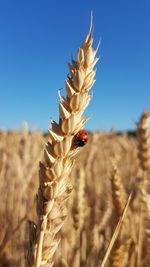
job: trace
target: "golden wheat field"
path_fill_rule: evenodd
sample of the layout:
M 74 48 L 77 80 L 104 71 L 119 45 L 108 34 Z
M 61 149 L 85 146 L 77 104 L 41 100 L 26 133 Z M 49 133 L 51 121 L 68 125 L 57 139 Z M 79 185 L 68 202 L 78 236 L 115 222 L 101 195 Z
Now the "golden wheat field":
M 38 131 L 29 132 L 27 122 L 20 132 L 11 131 L 11 132 L 0 131 L 0 192 L 1 196 L 0 209 L 0 267 L 123 267 L 150 267 L 149 245 L 150 241 L 150 179 L 149 175 L 150 165 L 150 146 L 149 113 L 146 109 L 139 119 L 136 128 L 136 137 L 123 133 L 118 136 L 113 129 L 109 133 L 99 132 L 88 134 L 83 128 L 87 120 L 83 114 L 92 97 L 89 92 L 95 82 L 95 66 L 98 60 L 96 56 L 97 50 L 93 48 L 93 28 L 91 19 L 91 26 L 88 34 L 77 53 L 77 59 L 68 64 L 69 74 L 65 80 L 66 90 L 66 97 L 62 97 L 59 91 L 59 122 L 52 121 L 46 138 Z
M 112 131 L 107 134 L 99 132 L 90 135 L 87 145 L 83 147 L 77 157 L 77 161 L 73 169 L 72 178 L 73 189 L 71 195 L 67 203 L 68 211 L 68 215 L 61 232 L 61 240 L 54 257 L 54 266 L 70 266 L 74 267 L 83 266 L 100 266 L 112 237 L 113 233 L 124 208 L 127 198 L 132 190 L 134 190 L 133 196 L 128 209 L 127 214 L 108 258 L 105 266 L 111 266 L 115 267 L 120 266 L 150 266 L 150 256 L 148 251 L 149 243 L 149 221 L 150 203 L 149 195 L 144 191 L 141 192 L 143 178 L 143 172 L 139 165 L 137 143 L 135 137 L 129 137 L 127 134 L 117 135 Z M 0 192 L 1 196 L 0 209 L 0 260 L 1 266 L 23 267 L 27 266 L 27 254 L 29 238 L 29 228 L 30 220 L 36 220 L 35 202 L 38 185 L 38 178 L 39 162 L 42 156 L 45 139 L 41 133 L 35 132 L 29 133 L 26 126 L 21 132 L 0 132 Z M 145 178 L 148 189 L 149 179 Z M 148 165 L 144 173 L 148 175 Z

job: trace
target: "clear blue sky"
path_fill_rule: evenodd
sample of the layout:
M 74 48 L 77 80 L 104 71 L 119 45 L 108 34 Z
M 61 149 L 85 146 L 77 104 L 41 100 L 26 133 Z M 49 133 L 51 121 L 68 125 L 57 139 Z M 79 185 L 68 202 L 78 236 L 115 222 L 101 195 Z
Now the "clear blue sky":
M 81 44 L 89 28 L 90 16 L 91 10 L 93 10 L 95 27 L 94 32 L 94 41 L 95 47 L 101 37 L 101 45 L 98 55 L 101 58 L 97 65 L 97 73 L 96 77 L 97 81 L 93 88 L 94 95 L 85 115 L 92 116 L 85 127 L 90 130 L 96 130 L 100 129 L 109 130 L 112 126 L 117 130 L 133 129 L 141 113 L 146 106 L 150 110 L 150 0 L 77 0 L 73 1 L 67 0 L 4 0 L 0 2 L 0 128 L 8 129 L 21 128 L 23 120 L 28 121 L 30 127 L 35 126 L 45 131 L 47 130 L 51 118 L 58 120 L 58 89 L 64 87 L 64 81 L 68 72 L 66 63 L 70 61 L 71 55 L 76 56 L 77 49 Z M 61 93 L 65 94 L 64 88 Z

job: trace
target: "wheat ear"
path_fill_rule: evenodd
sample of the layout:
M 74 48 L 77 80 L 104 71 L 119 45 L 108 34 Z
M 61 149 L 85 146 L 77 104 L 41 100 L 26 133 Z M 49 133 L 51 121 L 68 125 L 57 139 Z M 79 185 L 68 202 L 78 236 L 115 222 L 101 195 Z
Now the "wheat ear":
M 114 161 L 112 164 L 113 165 L 112 168 L 111 182 L 112 192 L 113 202 L 115 209 L 116 214 L 117 216 L 117 220 L 121 215 L 124 208 L 124 206 L 126 202 L 126 195 L 125 190 L 121 181 L 121 177 L 120 177 L 118 169 Z
M 120 245 L 116 250 L 114 255 L 113 256 L 113 261 L 111 265 L 111 267 L 126 267 L 128 263 L 129 257 L 129 256 L 128 252 L 130 248 L 131 241 L 129 238 L 128 240 L 121 244 Z
M 150 119 L 149 112 L 146 110 L 145 109 L 141 116 L 138 123 L 137 124 L 137 129 L 138 149 L 138 154 L 140 162 L 140 165 L 143 171 L 143 180 L 141 184 L 141 192 L 146 189 L 146 182 L 148 170 L 150 169 L 150 139 L 149 120 Z M 142 250 L 144 238 L 144 212 L 143 214 L 144 203 L 139 203 L 139 233 L 138 240 L 137 259 L 137 266 L 139 267 L 141 266 L 142 256 Z M 142 197 L 144 196 L 142 195 L 141 195 Z
M 137 130 L 138 148 L 139 152 L 138 153 L 139 158 L 141 167 L 143 171 L 145 171 L 149 170 L 150 166 L 150 138 L 149 121 L 150 117 L 148 112 L 146 109 L 142 114 L 138 123 L 137 124 Z
M 58 234 L 66 218 L 67 214 L 65 202 L 71 192 L 69 181 L 74 158 L 79 149 L 76 144 L 75 137 L 78 131 L 82 129 L 86 120 L 83 116 L 83 113 L 88 104 L 91 99 L 91 95 L 88 94 L 95 81 L 94 79 L 95 75 L 94 67 L 99 58 L 95 58 L 97 52 L 92 47 L 93 40 L 92 35 L 92 22 L 91 24 L 90 30 L 82 46 L 78 50 L 77 61 L 73 60 L 71 64 L 68 64 L 70 73 L 66 80 L 66 97 L 59 96 L 59 112 L 60 118 L 58 124 L 53 121 L 49 130 L 49 140 L 44 151 L 44 161 L 40 163 L 39 178 L 39 185 L 37 201 L 37 211 L 38 217 L 37 232 L 37 236 L 35 244 L 35 249 L 33 266 L 38 267 L 42 266 L 45 267 L 52 266 L 53 262 L 53 256 L 57 248 L 60 241 Z

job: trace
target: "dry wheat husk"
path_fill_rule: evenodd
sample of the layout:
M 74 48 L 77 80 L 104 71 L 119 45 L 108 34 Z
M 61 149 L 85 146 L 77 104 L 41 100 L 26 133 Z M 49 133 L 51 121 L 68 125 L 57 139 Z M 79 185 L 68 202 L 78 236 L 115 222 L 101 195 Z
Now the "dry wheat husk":
M 59 116 L 60 114 L 59 124 L 53 121 L 49 130 L 49 140 L 46 145 L 44 152 L 44 160 L 40 163 L 39 178 L 39 187 L 37 197 L 37 206 L 38 222 L 36 227 L 31 224 L 32 228 L 36 229 L 36 236 L 35 240 L 30 240 L 30 244 L 34 245 L 34 255 L 30 255 L 29 262 L 30 266 L 39 267 L 41 266 L 48 267 L 53 265 L 53 256 L 60 242 L 60 238 L 58 234 L 63 225 L 67 215 L 66 205 L 65 203 L 69 196 L 72 189 L 70 183 L 70 179 L 74 158 L 78 151 L 79 150 L 75 143 L 75 136 L 83 127 L 86 120 L 83 116 L 83 113 L 90 101 L 92 96 L 88 94 L 95 81 L 94 79 L 95 73 L 94 67 L 98 59 L 96 57 L 96 52 L 92 47 L 93 40 L 92 35 L 92 23 L 90 29 L 90 30 L 85 40 L 82 45 L 78 50 L 77 61 L 72 60 L 72 63 L 68 65 L 70 73 L 66 80 L 66 97 L 59 96 Z

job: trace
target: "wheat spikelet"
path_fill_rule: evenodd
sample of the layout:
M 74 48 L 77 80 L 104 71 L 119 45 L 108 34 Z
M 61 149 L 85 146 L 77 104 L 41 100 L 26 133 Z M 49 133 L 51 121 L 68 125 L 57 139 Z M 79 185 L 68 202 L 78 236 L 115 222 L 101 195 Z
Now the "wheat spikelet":
M 123 222 L 119 235 L 117 239 L 113 248 L 112 255 L 111 254 L 112 267 L 126 266 L 128 254 L 127 243 L 129 247 L 128 240 L 132 241 L 131 240 L 131 235 L 129 230 L 132 225 L 130 219 L 131 219 L 130 214 L 130 210 L 129 210 L 127 215 Z M 113 202 L 115 209 L 116 217 L 117 221 L 120 217 L 124 208 L 124 206 L 126 202 L 126 195 L 125 190 L 121 181 L 117 167 L 114 162 L 113 166 L 112 177 L 111 181 L 112 189 Z
M 149 114 L 147 110 L 145 110 L 141 116 L 139 121 L 137 124 L 137 129 L 138 147 L 138 151 L 139 149 L 138 156 L 139 156 L 140 164 L 141 168 L 145 171 L 149 169 L 150 167 L 150 139 L 149 122 L 149 118 L 150 120 Z
M 124 208 L 124 206 L 126 202 L 126 196 L 125 191 L 121 182 L 120 175 L 119 177 L 119 172 L 115 163 L 113 163 L 113 167 L 112 172 L 111 179 L 112 195 L 114 207 L 115 207 L 116 213 L 118 215 L 118 219 L 120 217 Z
M 147 183 L 148 182 L 147 177 L 148 171 L 150 167 L 150 139 L 149 120 L 150 119 L 149 112 L 146 110 L 145 109 L 141 116 L 139 121 L 137 124 L 137 130 L 138 150 L 138 154 L 141 168 L 143 171 L 143 180 L 141 184 L 141 192 L 145 190 L 147 186 L 146 182 Z M 137 260 L 137 266 L 140 267 L 141 265 L 143 249 L 144 237 L 144 196 L 142 193 L 141 197 L 143 198 L 143 202 L 140 202 L 139 200 L 139 230 L 138 241 Z
M 60 241 L 58 234 L 67 216 L 67 212 L 65 202 L 71 193 L 70 178 L 74 157 L 77 153 L 79 149 L 76 146 L 75 141 L 75 136 L 80 129 L 82 129 L 86 120 L 82 115 L 92 97 L 88 93 L 94 83 L 95 70 L 93 69 L 98 59 L 95 58 L 96 52 L 92 47 L 93 40 L 92 35 L 92 22 L 91 24 L 90 30 L 81 48 L 78 49 L 77 61 L 72 60 L 72 63 L 67 66 L 69 66 L 70 74 L 66 80 L 66 98 L 59 95 L 59 108 L 60 118 L 58 124 L 53 121 L 49 130 L 49 142 L 47 142 L 44 153 L 44 161 L 40 163 L 39 180 L 39 187 L 37 199 L 37 211 L 39 220 L 37 226 L 37 236 L 35 244 L 34 261 L 33 263 L 34 267 L 41 267 L 39 266 L 48 267 L 53 265 L 53 256 L 57 248 Z
M 126 267 L 128 262 L 128 251 L 130 246 L 131 240 L 128 240 L 124 243 L 120 244 L 120 245 L 115 251 L 115 253 L 113 253 L 113 258 L 112 262 L 111 267 Z

